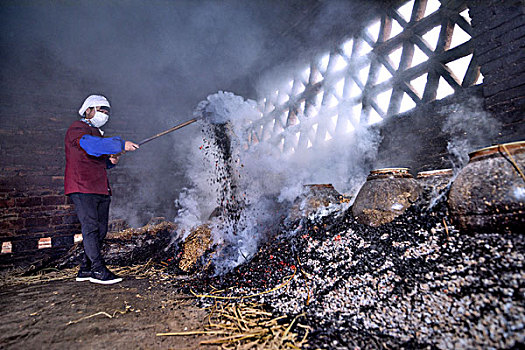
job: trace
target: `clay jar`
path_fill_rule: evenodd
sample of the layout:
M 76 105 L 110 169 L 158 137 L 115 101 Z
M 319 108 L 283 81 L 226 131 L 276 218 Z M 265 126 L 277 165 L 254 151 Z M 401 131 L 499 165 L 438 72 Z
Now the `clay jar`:
M 385 168 L 371 171 L 365 183 L 361 188 L 352 207 L 352 212 L 358 222 L 372 226 L 378 226 L 390 222 L 396 217 L 400 215 L 417 200 L 421 193 L 421 187 L 410 173 L 408 168 Z
M 287 220 L 292 221 L 297 220 L 303 216 L 307 216 L 315 212 L 321 207 L 325 207 L 331 204 L 344 202 L 346 199 L 334 188 L 332 184 L 309 184 L 304 186 L 304 192 L 294 203 L 289 212 Z
M 437 169 L 439 170 L 422 171 L 417 174 L 416 178 L 422 189 L 422 193 L 419 200 L 423 206 L 432 206 L 435 201 L 440 197 L 443 196 L 453 176 L 453 169 Z
M 523 233 L 525 228 L 525 179 L 523 173 L 525 162 L 525 141 L 521 141 L 484 148 L 469 154 L 470 159 L 468 164 L 461 170 L 451 187 L 448 200 L 449 209 L 453 220 L 460 230 L 467 232 L 508 232 Z

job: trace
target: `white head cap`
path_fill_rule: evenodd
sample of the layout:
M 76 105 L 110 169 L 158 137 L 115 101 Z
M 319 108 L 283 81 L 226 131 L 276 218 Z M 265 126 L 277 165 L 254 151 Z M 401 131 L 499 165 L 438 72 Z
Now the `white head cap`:
M 110 107 L 109 101 L 104 96 L 100 95 L 91 95 L 86 98 L 86 99 L 79 110 L 79 114 L 84 117 L 84 114 L 87 109 L 87 108 L 101 106 Z

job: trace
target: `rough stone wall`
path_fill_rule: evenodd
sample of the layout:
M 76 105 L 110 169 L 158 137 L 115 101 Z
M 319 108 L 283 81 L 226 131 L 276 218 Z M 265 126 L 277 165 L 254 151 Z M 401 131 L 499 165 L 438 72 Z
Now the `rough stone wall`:
M 443 126 L 448 116 L 447 111 L 456 106 L 464 107 L 465 113 L 464 118 L 471 118 L 473 113 L 485 113 L 486 117 L 494 120 L 500 126 L 500 132 L 491 137 L 479 138 L 471 143 L 470 151 L 495 144 L 525 140 L 525 6 L 523 0 L 503 0 L 478 1 L 468 1 L 469 14 L 472 19 L 474 50 L 474 56 L 484 77 L 482 85 L 469 88 L 461 94 L 456 94 L 439 101 L 435 101 L 404 114 L 390 118 L 381 127 L 382 142 L 380 146 L 376 167 L 411 167 L 413 174 L 419 171 L 453 167 L 447 147 L 448 141 L 454 136 L 444 131 Z M 479 131 L 474 128 L 461 136 L 466 138 Z

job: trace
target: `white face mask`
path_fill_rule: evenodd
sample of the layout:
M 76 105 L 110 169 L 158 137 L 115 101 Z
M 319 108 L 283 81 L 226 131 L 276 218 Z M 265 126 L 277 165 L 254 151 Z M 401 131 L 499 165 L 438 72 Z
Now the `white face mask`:
M 92 125 L 98 128 L 102 127 L 108 120 L 109 119 L 109 115 L 106 114 L 98 111 L 96 111 L 95 116 L 89 120 Z

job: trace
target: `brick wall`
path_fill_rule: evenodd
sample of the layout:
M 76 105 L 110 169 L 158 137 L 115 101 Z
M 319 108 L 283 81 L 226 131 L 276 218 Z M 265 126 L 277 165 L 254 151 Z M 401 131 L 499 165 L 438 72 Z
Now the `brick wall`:
M 150 136 L 171 126 L 168 121 L 164 124 L 136 115 L 144 113 L 148 115 L 151 108 L 135 101 L 130 102 L 125 89 L 118 85 L 108 86 L 93 80 L 87 73 L 64 66 L 59 59 L 48 52 L 37 48 L 26 56 L 35 58 L 24 63 L 6 61 L 1 72 L 2 80 L 0 91 L 0 247 L 4 247 L 0 255 L 0 269 L 26 264 L 62 253 L 73 244 L 75 235 L 80 235 L 80 226 L 72 205 L 64 194 L 64 170 L 65 166 L 64 137 L 67 129 L 72 122 L 79 118 L 78 109 L 87 94 L 102 92 L 113 102 L 113 116 L 104 128 L 107 136 L 118 135 L 127 140 L 137 140 Z M 113 192 L 109 221 L 122 222 L 124 218 L 129 224 L 142 225 L 157 216 L 173 217 L 175 193 L 176 186 L 172 186 L 181 170 L 169 158 L 173 153 L 169 137 L 165 137 L 132 154 L 123 156 L 118 166 L 107 172 Z M 164 198 L 159 199 L 160 192 Z
M 443 124 L 448 116 L 444 112 L 449 106 L 465 105 L 465 118 L 473 117 L 470 113 L 485 113 L 499 125 L 501 130 L 490 137 L 480 138 L 471 144 L 472 150 L 494 144 L 525 140 L 525 6 L 523 1 L 515 0 L 468 1 L 469 14 L 472 19 L 474 50 L 474 54 L 484 78 L 481 85 L 466 89 L 464 93 L 451 96 L 439 101 L 435 101 L 404 114 L 390 118 L 381 127 L 382 142 L 379 149 L 379 155 L 376 167 L 410 167 L 414 173 L 419 171 L 453 167 L 447 148 L 448 142 L 453 136 L 443 131 Z M 466 130 L 464 137 L 468 138 L 470 134 L 480 130 Z M 473 100 L 479 106 L 472 106 Z
M 0 254 L 0 265 L 11 265 L 32 257 L 43 257 L 44 250 L 38 250 L 38 241 L 43 238 L 52 237 L 52 248 L 44 253 L 52 254 L 69 247 L 73 242 L 73 235 L 79 232 L 79 226 L 72 207 L 63 194 L 63 170 L 64 162 L 62 138 L 54 135 L 63 134 L 68 126 L 67 120 L 56 117 L 57 113 L 50 110 L 49 104 L 42 105 L 42 112 L 35 112 L 39 103 L 29 94 L 14 94 L 4 90 L 2 96 L 2 101 L 9 101 L 10 104 L 2 104 L 1 110 L 2 120 L 0 127 L 0 153 L 1 157 L 0 194 L 0 240 L 4 247 L 11 245 L 12 254 L 6 254 L 7 248 L 3 250 L 5 254 Z M 53 104 L 53 108 L 65 108 L 58 102 Z
M 470 14 L 472 18 L 472 26 L 475 32 L 474 37 L 476 42 L 475 55 L 481 67 L 481 71 L 484 76 L 483 93 L 486 109 L 503 124 L 503 129 L 498 141 L 505 142 L 525 139 L 525 3 L 521 0 L 478 0 L 470 2 Z

